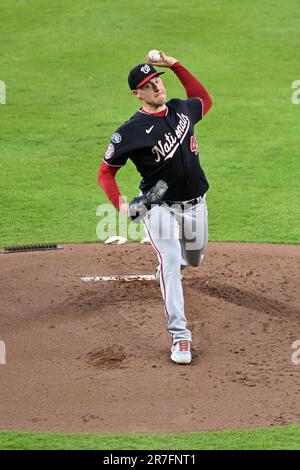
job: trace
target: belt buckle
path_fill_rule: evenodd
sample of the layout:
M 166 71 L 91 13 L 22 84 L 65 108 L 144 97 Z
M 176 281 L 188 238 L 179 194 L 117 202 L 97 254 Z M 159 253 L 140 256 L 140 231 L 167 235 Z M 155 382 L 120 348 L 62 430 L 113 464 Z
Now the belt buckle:
M 199 198 L 195 198 L 191 200 L 186 203 L 187 205 L 191 205 L 193 206 L 197 204 L 201 201 L 201 197 L 197 197 Z
M 194 204 L 192 205 L 195 205 L 201 202 L 202 198 L 202 196 L 200 196 L 194 199 Z

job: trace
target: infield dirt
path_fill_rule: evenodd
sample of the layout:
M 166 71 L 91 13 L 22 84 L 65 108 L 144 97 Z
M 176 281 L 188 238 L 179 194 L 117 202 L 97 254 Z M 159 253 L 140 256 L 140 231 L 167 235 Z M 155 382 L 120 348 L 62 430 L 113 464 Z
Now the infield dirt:
M 288 245 L 210 243 L 202 267 L 185 269 L 183 282 L 186 312 L 193 335 L 193 363 L 186 367 L 170 362 L 170 339 L 166 330 L 163 305 L 160 290 L 155 281 L 131 281 L 83 282 L 80 276 L 128 274 L 153 274 L 157 262 L 155 252 L 150 245 L 132 244 L 112 246 L 102 244 L 64 245 L 64 250 L 0 255 L 0 339 L 6 343 L 6 365 L 0 365 L 0 428 L 29 431 L 118 433 L 183 432 L 278 425 L 300 421 L 300 365 L 292 363 L 292 343 L 300 338 L 299 275 L 300 246 Z

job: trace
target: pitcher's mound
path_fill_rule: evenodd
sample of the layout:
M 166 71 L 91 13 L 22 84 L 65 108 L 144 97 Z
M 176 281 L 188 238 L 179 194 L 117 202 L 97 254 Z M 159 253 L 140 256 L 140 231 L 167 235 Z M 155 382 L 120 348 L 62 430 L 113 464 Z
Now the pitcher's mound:
M 0 288 L 0 339 L 6 344 L 6 365 L 0 365 L 0 428 L 33 431 L 70 432 L 144 432 L 181 432 L 275 425 L 300 421 L 300 366 L 296 349 L 292 349 L 293 342 L 300 340 L 299 279 L 300 246 L 210 243 L 202 267 L 185 269 L 183 283 L 186 313 L 193 336 L 193 363 L 186 367 L 170 362 L 170 340 L 165 328 L 164 310 L 160 290 L 155 281 L 145 279 L 84 282 L 81 276 L 152 275 L 158 261 L 151 246 L 136 244 L 110 246 L 101 244 L 65 245 L 62 251 L 24 253 L 1 255 Z

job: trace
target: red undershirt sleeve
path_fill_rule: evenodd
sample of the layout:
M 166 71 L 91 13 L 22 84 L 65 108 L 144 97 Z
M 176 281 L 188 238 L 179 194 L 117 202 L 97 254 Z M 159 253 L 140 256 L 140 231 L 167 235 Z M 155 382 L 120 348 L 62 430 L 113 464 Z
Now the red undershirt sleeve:
M 199 98 L 202 102 L 203 112 L 203 116 L 208 112 L 212 105 L 212 101 L 207 91 L 201 83 L 178 61 L 171 67 L 172 71 L 176 74 L 179 79 L 184 87 L 188 98 L 195 98 L 193 97 Z
M 122 197 L 119 189 L 115 179 L 115 175 L 121 167 L 111 167 L 103 161 L 102 162 L 99 169 L 98 176 L 98 182 L 100 186 L 111 202 L 118 211 L 120 206 L 120 205 L 125 202 Z

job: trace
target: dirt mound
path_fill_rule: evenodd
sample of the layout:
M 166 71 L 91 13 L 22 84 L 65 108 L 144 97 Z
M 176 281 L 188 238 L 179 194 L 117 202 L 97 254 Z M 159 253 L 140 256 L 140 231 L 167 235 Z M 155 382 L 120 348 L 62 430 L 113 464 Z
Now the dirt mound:
M 0 365 L 0 428 L 33 431 L 96 432 L 180 432 L 274 425 L 300 421 L 300 366 L 292 363 L 292 343 L 300 338 L 299 279 L 300 246 L 210 243 L 203 266 L 185 269 L 183 282 L 186 312 L 193 335 L 193 363 L 189 366 L 179 366 L 170 361 L 170 339 L 166 331 L 161 293 L 155 281 L 117 281 L 83 282 L 81 276 L 154 274 L 156 255 L 151 246 L 138 244 L 115 246 L 99 244 L 65 245 L 64 250 L 0 255 L 0 339 L 6 343 L 6 365 Z

